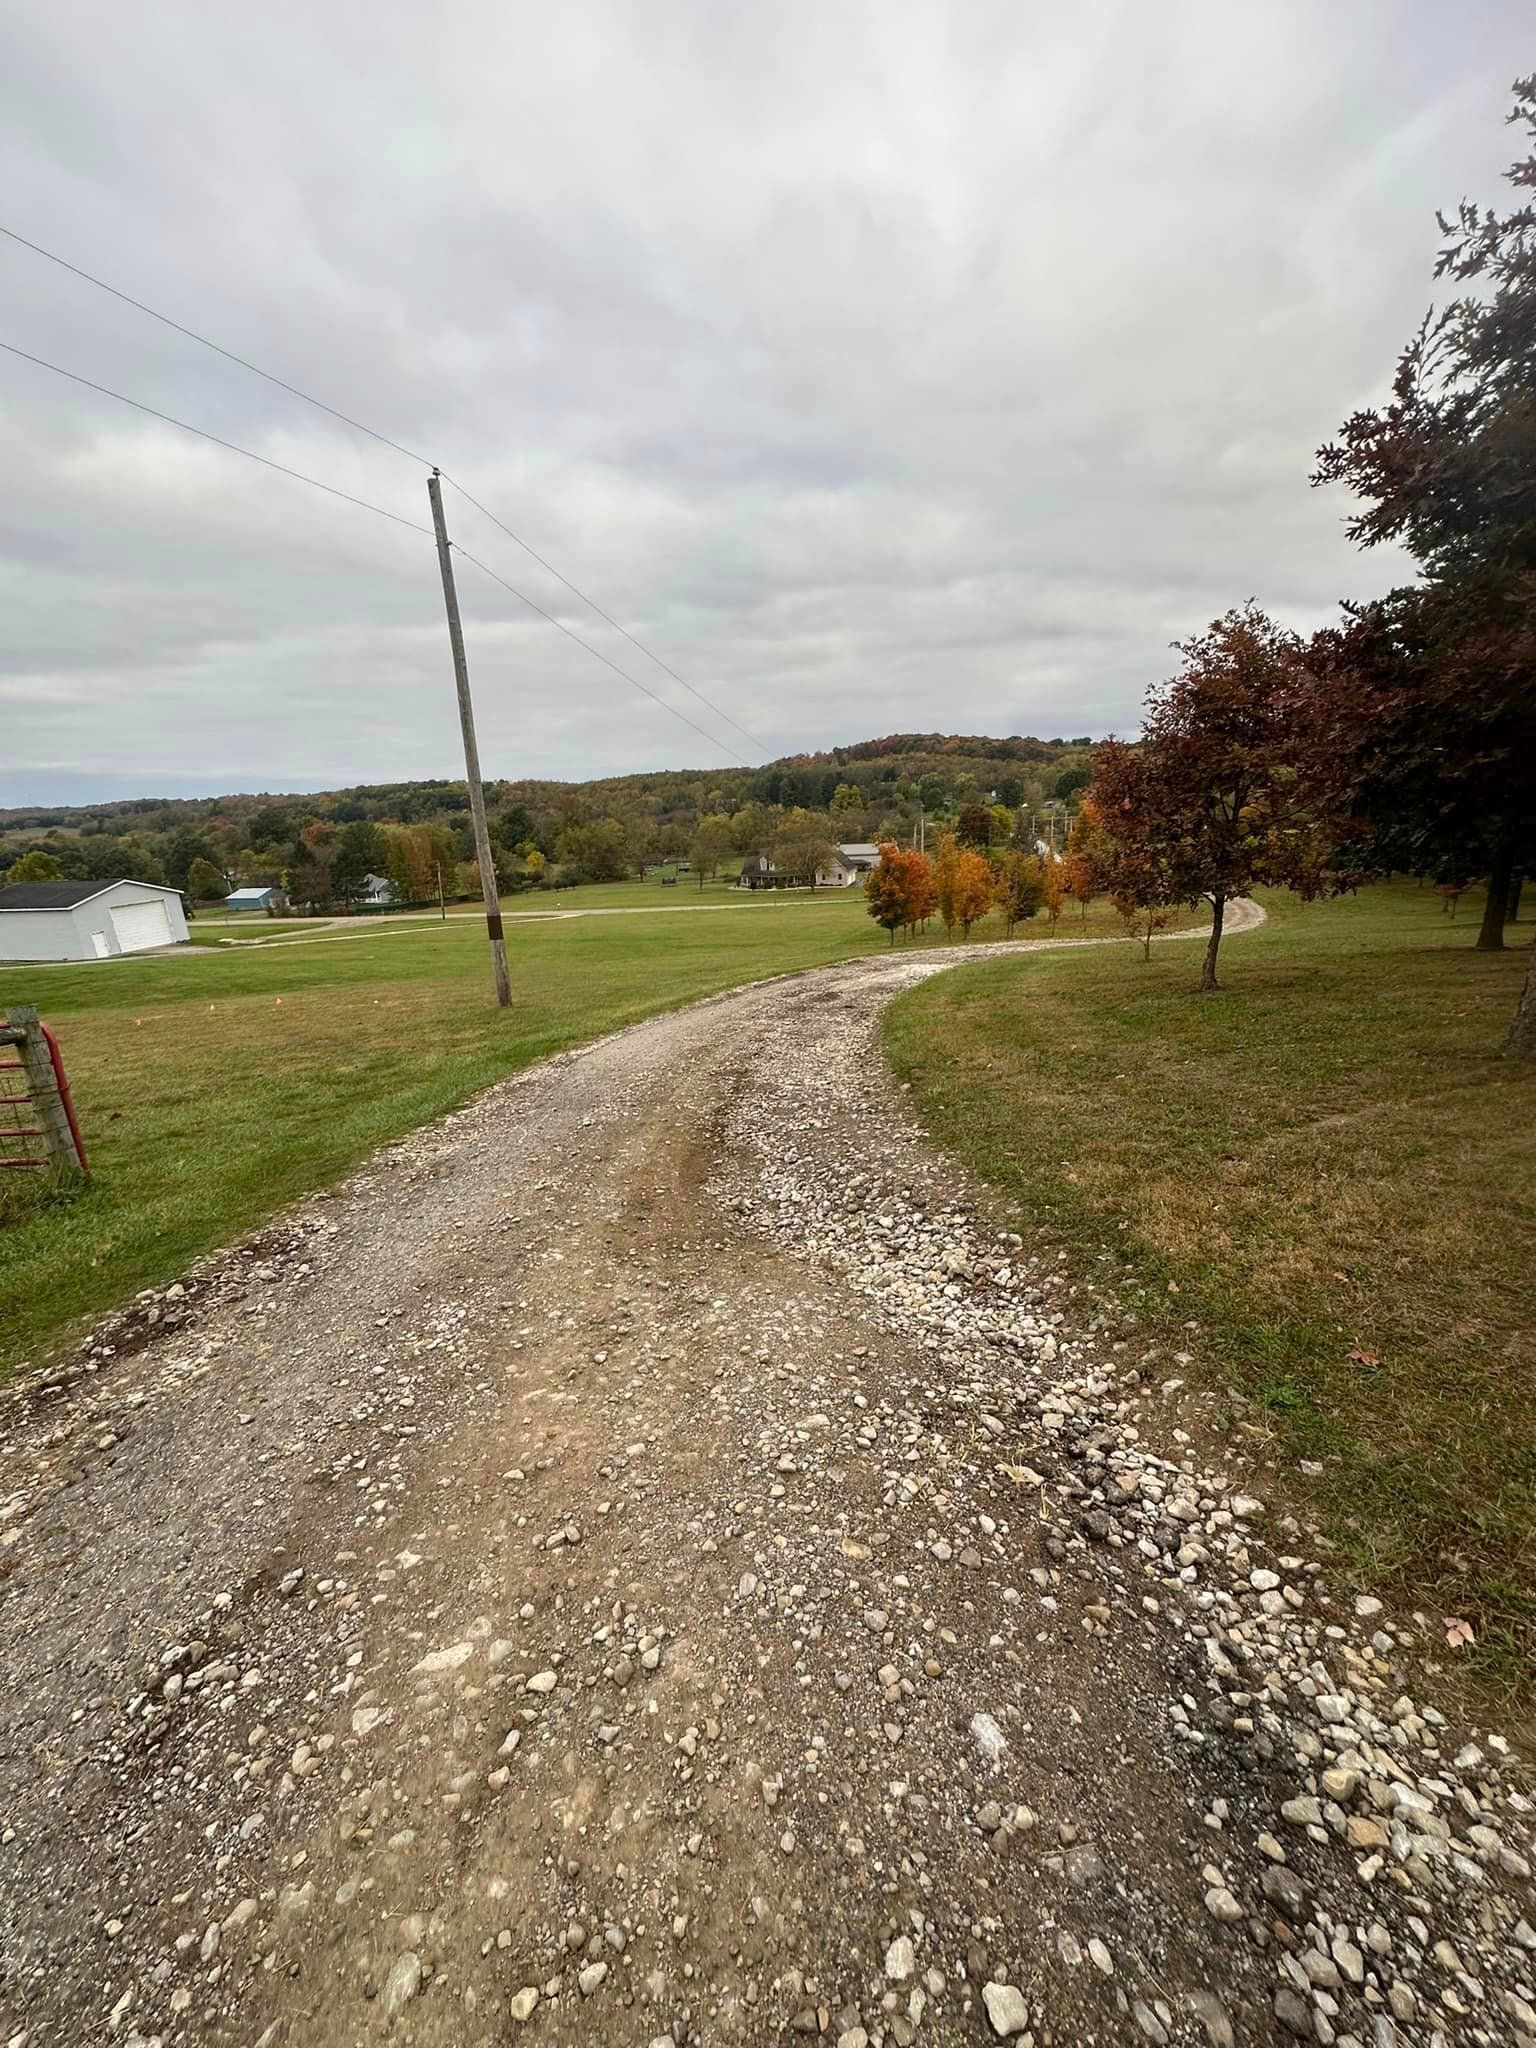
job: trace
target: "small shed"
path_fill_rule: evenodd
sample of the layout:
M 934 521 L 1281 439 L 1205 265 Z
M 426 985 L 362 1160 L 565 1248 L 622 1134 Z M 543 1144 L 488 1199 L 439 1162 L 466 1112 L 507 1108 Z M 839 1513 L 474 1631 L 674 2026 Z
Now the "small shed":
M 114 881 L 44 881 L 0 886 L 0 960 L 89 960 L 154 949 L 188 941 L 187 924 L 178 890 L 129 879 Z
M 233 891 L 224 901 L 223 908 L 236 911 L 258 910 L 265 911 L 278 911 L 288 908 L 287 899 L 282 889 L 274 885 L 248 885 Z
M 394 900 L 394 889 L 389 877 L 370 872 L 364 875 L 356 900 L 372 904 L 388 904 Z

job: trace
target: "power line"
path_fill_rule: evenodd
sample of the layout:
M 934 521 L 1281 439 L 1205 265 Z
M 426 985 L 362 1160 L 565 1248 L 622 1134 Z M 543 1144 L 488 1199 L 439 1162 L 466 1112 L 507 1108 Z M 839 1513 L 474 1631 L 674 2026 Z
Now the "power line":
M 302 483 L 433 539 L 432 530 L 422 525 L 166 413 L 0 339 L 0 350 L 202 439 Z M 744 768 L 751 765 L 689 717 L 630 674 L 541 605 L 475 557 L 456 546 L 455 551 L 646 696 Z
M 0 339 L 0 350 L 173 426 L 293 479 L 431 538 L 431 530 L 416 522 L 259 454 L 24 350 Z
M 423 456 L 111 284 L 1 223 L 0 234 L 124 303 L 386 447 L 432 470 L 439 467 Z M 686 691 L 750 743 L 762 744 L 756 736 L 687 680 L 557 568 L 445 470 L 440 474 L 461 496 L 529 556 Z
M 346 425 L 403 455 L 431 467 L 425 458 L 201 334 L 0 223 L 0 234 L 188 338 L 224 357 L 233 363 L 329 414 Z
M 611 627 L 650 659 L 678 684 L 751 743 L 758 743 L 757 737 L 690 683 L 664 660 L 615 619 L 594 599 L 576 585 L 471 493 L 449 473 L 444 470 L 443 477 L 466 501 L 496 526 L 536 562 L 594 611 Z
M 611 669 L 624 680 L 676 717 L 743 768 L 751 765 L 732 749 L 621 667 L 529 596 L 455 542 L 452 552 L 471 564 Z

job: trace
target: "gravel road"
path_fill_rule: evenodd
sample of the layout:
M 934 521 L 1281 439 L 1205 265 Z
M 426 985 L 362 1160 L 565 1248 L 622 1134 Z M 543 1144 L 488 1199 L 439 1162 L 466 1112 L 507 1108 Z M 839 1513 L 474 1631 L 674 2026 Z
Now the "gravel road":
M 1002 1215 L 921 1140 L 877 1051 L 884 1002 L 950 959 L 897 953 L 717 997 L 551 1061 L 375 1159 L 350 1181 L 105 1325 L 63 1366 L 12 1390 L 1 1407 L 0 2039 L 7 2047 L 576 2043 L 1059 2044 L 1536 2044 L 1530 1779 L 1508 1745 L 1434 1707 L 1436 1628 L 1340 1585 L 1317 1538 L 1266 1497 L 1264 1443 L 1018 1217 Z

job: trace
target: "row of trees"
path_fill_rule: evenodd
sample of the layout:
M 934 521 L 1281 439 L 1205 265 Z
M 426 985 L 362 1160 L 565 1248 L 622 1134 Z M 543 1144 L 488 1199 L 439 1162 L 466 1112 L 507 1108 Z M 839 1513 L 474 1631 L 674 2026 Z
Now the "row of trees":
M 967 940 L 973 927 L 997 909 L 1010 937 L 1016 925 L 1044 911 L 1054 929 L 1069 897 L 1078 901 L 1084 914 L 1099 890 L 1097 878 L 1078 847 L 1064 857 L 1007 846 L 984 853 L 952 833 L 942 837 L 933 857 L 891 841 L 882 845 L 877 862 L 865 879 L 866 910 L 874 921 L 889 932 L 893 945 L 899 930 L 913 934 L 936 914 L 951 934 L 958 928 Z

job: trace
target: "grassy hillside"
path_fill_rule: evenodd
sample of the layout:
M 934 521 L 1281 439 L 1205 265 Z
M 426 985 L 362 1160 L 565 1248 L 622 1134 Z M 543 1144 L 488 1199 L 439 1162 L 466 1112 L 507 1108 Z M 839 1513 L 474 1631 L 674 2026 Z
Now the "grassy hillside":
M 1197 997 L 1193 961 L 1179 950 L 1034 958 L 943 977 L 901 998 L 888 1018 L 890 1057 L 939 1137 L 998 1188 L 1029 1230 L 1066 1246 L 1087 1278 L 1104 1277 L 1148 1326 L 1193 1351 L 1234 1393 L 1233 1421 L 1320 1505 L 1333 1538 L 1371 1575 L 1475 1620 L 1487 1659 L 1515 1672 L 1536 1645 L 1536 1073 L 1496 1056 L 1525 967 L 1524 951 L 1474 953 L 1475 905 L 1451 925 L 1431 892 L 1394 884 L 1325 907 L 1270 900 L 1271 925 L 1229 946 L 1222 995 Z

